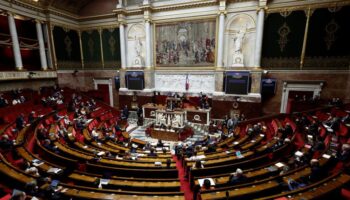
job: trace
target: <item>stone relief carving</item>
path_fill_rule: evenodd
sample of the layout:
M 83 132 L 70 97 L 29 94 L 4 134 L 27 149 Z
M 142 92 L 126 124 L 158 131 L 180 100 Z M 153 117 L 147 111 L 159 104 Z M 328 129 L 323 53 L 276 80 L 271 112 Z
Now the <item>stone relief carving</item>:
M 186 92 L 186 79 L 187 74 L 155 74 L 155 89 L 158 91 L 169 91 L 169 88 L 171 91 L 182 92 Z M 187 92 L 198 92 L 211 93 L 215 91 L 215 78 L 214 74 L 190 74 L 188 75 L 189 83 L 189 89 Z

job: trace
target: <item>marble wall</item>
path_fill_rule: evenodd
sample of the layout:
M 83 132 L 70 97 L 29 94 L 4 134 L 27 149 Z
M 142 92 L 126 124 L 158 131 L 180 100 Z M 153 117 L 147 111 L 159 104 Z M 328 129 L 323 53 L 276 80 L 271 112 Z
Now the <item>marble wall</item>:
M 167 73 L 155 72 L 155 90 L 165 92 L 165 91 L 174 92 L 184 92 L 197 93 L 201 92 L 206 93 L 213 93 L 215 90 L 215 76 L 212 72 L 210 73 L 198 73 L 193 72 L 189 73 L 183 72 L 177 72 Z M 186 92 L 186 82 L 188 82 L 189 87 Z

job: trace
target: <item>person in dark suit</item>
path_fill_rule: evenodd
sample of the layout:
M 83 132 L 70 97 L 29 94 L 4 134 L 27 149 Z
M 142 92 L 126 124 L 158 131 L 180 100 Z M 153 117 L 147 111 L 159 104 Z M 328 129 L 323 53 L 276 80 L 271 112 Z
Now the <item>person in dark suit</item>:
M 311 182 L 315 182 L 321 179 L 324 175 L 324 173 L 322 169 L 319 164 L 319 161 L 317 159 L 313 159 L 310 161 L 311 173 L 309 177 L 309 181 Z
M 56 149 L 58 148 L 53 145 L 52 144 L 50 140 L 49 139 L 45 139 L 44 142 L 43 147 L 44 147 L 49 150 L 58 154 L 60 152 Z
M 345 124 L 350 123 L 350 113 L 349 113 L 340 120 Z
M 28 123 L 31 123 L 29 124 L 33 123 L 34 119 L 35 121 L 35 111 L 33 111 L 29 114 L 28 119 Z
M 341 151 L 337 154 L 337 159 L 341 161 L 345 162 L 350 160 L 350 144 L 343 144 L 342 147 Z
M 157 147 L 163 147 L 165 145 L 161 142 L 163 141 L 159 139 L 157 145 Z
M 155 152 L 153 148 L 149 151 L 151 152 L 147 155 L 150 157 L 157 157 L 157 153 Z
M 229 185 L 233 185 L 236 184 L 241 183 L 247 180 L 247 178 L 243 173 L 243 171 L 239 168 L 237 168 L 236 172 L 232 173 L 229 179 L 228 183 Z
M 128 107 L 129 106 L 125 105 L 122 111 L 122 117 L 120 118 L 124 119 L 128 119 L 129 113 Z
M 10 137 L 6 134 L 3 134 L 0 140 L 0 148 L 3 149 L 10 149 L 12 147 L 13 143 L 9 138 Z
M 18 130 L 22 130 L 20 129 L 24 128 L 25 124 L 24 118 L 24 114 L 23 113 L 19 115 L 16 119 L 16 127 Z

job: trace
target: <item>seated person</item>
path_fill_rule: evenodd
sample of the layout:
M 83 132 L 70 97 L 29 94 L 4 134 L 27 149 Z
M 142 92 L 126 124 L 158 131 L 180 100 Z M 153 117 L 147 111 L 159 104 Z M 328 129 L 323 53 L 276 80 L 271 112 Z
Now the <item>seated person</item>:
M 350 160 L 350 144 L 343 144 L 341 150 L 337 155 L 337 159 L 341 161 L 345 162 Z
M 205 179 L 203 182 L 203 184 L 201 188 L 200 187 L 200 191 L 205 191 L 213 189 L 215 189 L 212 185 L 211 187 L 211 183 L 209 179 Z
M 72 123 L 69 119 L 67 115 L 65 115 L 64 118 L 64 124 L 67 126 L 71 125 Z
M 171 168 L 171 159 L 169 158 L 167 158 L 166 163 L 166 167 L 167 169 Z
M 350 113 L 346 113 L 348 114 L 342 118 L 341 121 L 345 124 L 346 124 L 350 123 Z
M 63 126 L 65 125 L 60 125 L 58 131 L 57 132 L 59 136 L 64 138 L 64 136 L 65 138 L 68 133 L 67 129 Z
M 97 127 L 94 127 L 91 133 L 91 137 L 92 136 L 94 140 L 98 140 L 100 135 L 96 128 Z
M 1 96 L 2 94 L 0 96 L 0 108 L 3 107 L 7 106 L 8 104 L 7 100 L 5 99 Z
M 45 139 L 44 142 L 43 147 L 45 147 L 47 149 L 56 153 L 59 153 L 56 146 L 52 145 L 51 141 L 49 139 Z
M 149 151 L 151 152 L 147 155 L 150 157 L 157 157 L 157 154 L 153 148 Z
M 300 183 L 292 179 L 289 179 L 288 182 L 288 187 L 290 191 L 295 190 L 305 186 L 305 185 L 304 183 Z
M 25 200 L 26 198 L 27 197 L 25 192 L 21 191 L 15 189 L 15 191 L 14 189 L 11 197 L 10 200 Z
M 194 169 L 200 169 L 204 168 L 204 167 L 201 161 L 200 160 L 196 160 L 192 167 Z
M 28 123 L 30 124 L 34 122 L 32 121 L 34 121 L 36 117 L 35 116 L 35 111 L 33 111 L 29 114 L 28 119 Z
M 55 112 L 53 116 L 53 119 L 56 121 L 58 121 L 63 117 L 59 115 L 58 112 Z
M 24 118 L 24 114 L 23 113 L 19 115 L 16 119 L 16 127 L 18 130 L 22 130 L 20 129 L 24 128 L 25 124 Z
M 159 139 L 157 145 L 157 147 L 163 147 L 165 145 L 161 142 L 163 141 Z
M 319 180 L 324 177 L 325 174 L 319 164 L 319 161 L 317 159 L 313 159 L 310 161 L 311 173 L 309 177 L 309 181 L 311 182 L 315 182 Z
M 122 115 L 121 118 L 124 119 L 128 119 L 129 113 L 129 111 L 127 105 L 125 105 L 122 111 Z
M 243 171 L 239 168 L 237 168 L 236 172 L 232 173 L 229 179 L 228 184 L 232 185 L 241 183 L 247 180 L 247 178 L 243 173 Z
M 32 165 L 28 162 L 25 162 L 24 166 L 25 170 L 24 168 L 25 173 L 36 176 L 40 176 L 39 172 L 38 174 L 38 169 L 34 166 L 30 166 Z
M 13 141 L 10 140 L 8 135 L 7 134 L 3 134 L 0 140 L 0 148 L 3 149 L 10 149 L 13 145 Z

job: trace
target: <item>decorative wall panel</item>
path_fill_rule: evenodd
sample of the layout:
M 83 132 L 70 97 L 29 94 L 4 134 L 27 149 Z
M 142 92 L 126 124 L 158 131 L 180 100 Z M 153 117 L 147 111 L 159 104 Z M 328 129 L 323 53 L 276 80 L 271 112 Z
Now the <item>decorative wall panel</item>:
M 98 30 L 88 30 L 82 32 L 81 37 L 83 50 L 84 64 L 84 68 L 89 69 L 102 69 L 101 50 L 101 45 L 100 36 Z
M 197 93 L 201 92 L 206 93 L 213 93 L 215 90 L 215 79 L 214 74 L 192 74 L 194 73 L 190 74 L 179 73 L 175 74 L 163 73 L 156 73 L 155 76 L 155 90 L 158 91 L 180 92 L 190 92 Z M 189 86 L 187 91 L 186 90 L 186 83 L 187 81 Z
M 80 45 L 78 33 L 76 30 L 72 30 L 65 28 L 55 26 L 53 30 L 54 42 L 57 61 L 58 69 L 78 69 L 82 67 L 81 64 Z
M 307 43 L 305 63 L 304 68 L 313 69 L 311 68 L 318 69 L 348 69 L 350 62 L 350 36 L 350 28 L 349 24 L 350 14 L 350 6 L 345 7 L 327 8 L 319 9 L 315 10 L 310 18 L 310 22 L 308 34 L 308 39 Z
M 104 68 L 106 68 L 111 69 L 111 68 L 115 69 L 120 68 L 121 63 L 120 44 L 120 35 L 119 28 L 110 28 L 108 29 L 103 29 L 102 34 L 103 48 L 104 64 Z
M 265 21 L 263 44 L 262 59 L 262 66 L 266 68 L 281 69 L 299 69 L 305 28 L 306 20 L 306 15 L 304 11 L 286 11 L 279 13 L 272 13 L 268 15 Z

